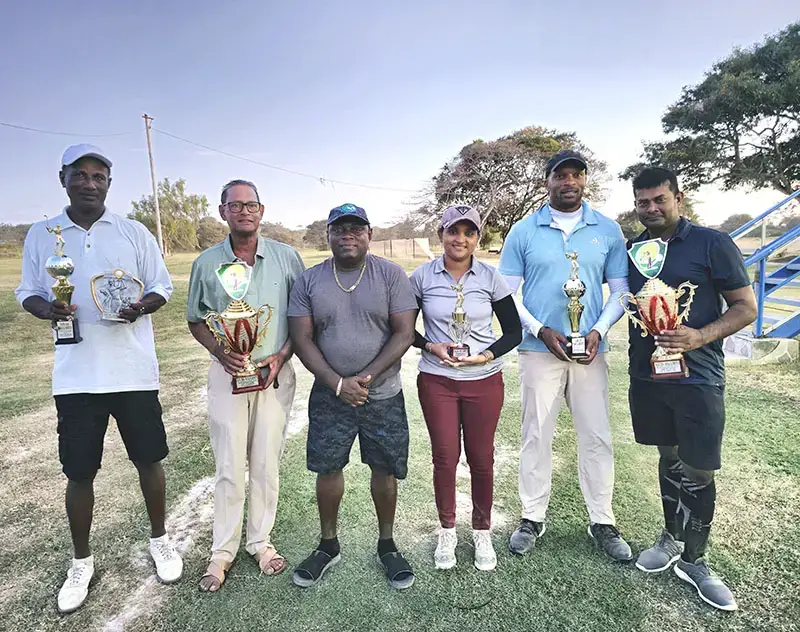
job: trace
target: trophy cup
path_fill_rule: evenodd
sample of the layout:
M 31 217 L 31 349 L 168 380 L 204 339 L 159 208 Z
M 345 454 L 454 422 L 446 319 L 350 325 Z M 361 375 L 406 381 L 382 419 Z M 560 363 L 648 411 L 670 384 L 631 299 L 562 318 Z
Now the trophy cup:
M 675 289 L 657 278 L 650 278 L 635 296 L 629 292 L 623 294 L 619 299 L 625 311 L 634 324 L 641 328 L 641 336 L 657 335 L 662 331 L 678 329 L 688 317 L 697 286 L 687 281 Z M 657 379 L 689 377 L 689 373 L 682 353 L 670 353 L 658 345 L 650 359 L 652 378 Z M 688 290 L 688 295 L 684 303 L 680 304 L 680 298 Z M 637 309 L 638 315 L 627 304 L 632 303 Z
M 139 301 L 144 293 L 144 285 L 142 281 L 120 269 L 115 270 L 94 276 L 91 280 L 91 292 L 95 303 L 101 314 L 101 319 L 116 322 L 130 322 L 118 314 L 121 310 Z
M 588 357 L 586 349 L 586 338 L 579 333 L 581 316 L 585 308 L 578 299 L 585 294 L 586 289 L 585 285 L 579 278 L 578 252 L 567 252 L 565 257 L 571 261 L 571 269 L 569 279 L 563 284 L 562 288 L 568 299 L 567 311 L 571 330 L 568 339 L 566 353 L 571 359 L 580 359 Z
M 216 274 L 226 292 L 233 300 L 222 313 L 210 312 L 204 318 L 206 324 L 214 336 L 223 346 L 226 353 L 233 351 L 244 356 L 244 368 L 232 376 L 233 393 L 238 394 L 261 390 L 266 387 L 266 381 L 261 371 L 252 360 L 250 354 L 263 337 L 272 318 L 273 308 L 267 304 L 255 309 L 243 300 L 250 282 L 251 268 L 242 262 L 220 264 Z
M 69 307 L 75 287 L 68 279 L 74 271 L 74 264 L 71 258 L 64 254 L 64 248 L 65 244 L 60 226 L 56 225 L 54 229 L 46 225 L 46 230 L 56 235 L 56 243 L 54 254 L 48 258 L 45 264 L 46 270 L 57 281 L 51 288 L 56 299 Z M 64 319 L 54 321 L 52 326 L 55 332 L 55 345 L 76 344 L 82 340 L 79 332 L 78 321 L 73 314 Z
M 465 298 L 463 294 L 463 283 L 450 286 L 455 291 L 457 296 L 455 306 L 448 323 L 448 327 L 451 338 L 457 344 L 448 348 L 448 355 L 456 360 L 470 356 L 470 347 L 464 342 L 468 337 L 471 331 L 471 322 L 463 307 Z

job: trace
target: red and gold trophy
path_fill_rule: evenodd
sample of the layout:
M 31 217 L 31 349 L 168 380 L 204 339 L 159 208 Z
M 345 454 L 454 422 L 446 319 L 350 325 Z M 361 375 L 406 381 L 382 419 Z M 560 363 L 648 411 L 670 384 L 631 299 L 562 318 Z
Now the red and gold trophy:
M 623 308 L 633 323 L 641 328 L 642 337 L 659 335 L 663 331 L 677 330 L 688 318 L 697 286 L 688 281 L 681 283 L 676 290 L 656 277 L 662 268 L 666 257 L 667 243 L 658 238 L 634 244 L 629 251 L 629 256 L 639 271 L 648 279 L 636 295 L 626 291 L 619 299 Z M 650 359 L 652 379 L 687 378 L 689 374 L 683 353 L 671 353 L 657 345 Z M 630 308 L 631 304 L 636 307 L 636 312 Z M 685 294 L 685 300 L 680 301 Z
M 220 264 L 216 274 L 226 292 L 233 300 L 222 313 L 209 312 L 204 319 L 211 332 L 225 349 L 225 353 L 232 351 L 244 356 L 244 368 L 232 376 L 233 393 L 238 394 L 261 390 L 266 387 L 266 379 L 251 358 L 251 354 L 263 337 L 272 318 L 273 308 L 267 304 L 255 309 L 243 300 L 250 282 L 251 268 L 242 262 Z

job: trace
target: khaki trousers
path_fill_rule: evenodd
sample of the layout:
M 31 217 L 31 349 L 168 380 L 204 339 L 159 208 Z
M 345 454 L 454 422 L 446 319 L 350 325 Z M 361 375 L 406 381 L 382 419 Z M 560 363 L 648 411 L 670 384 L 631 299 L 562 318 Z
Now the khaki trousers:
M 519 355 L 519 371 L 522 407 L 522 441 L 519 472 L 519 492 L 522 505 L 522 518 L 543 523 L 549 502 L 552 482 L 552 441 L 557 418 L 564 397 L 571 414 L 577 437 L 579 483 L 592 523 L 615 524 L 612 503 L 614 480 L 614 464 L 608 400 L 608 362 L 606 353 L 599 353 L 590 366 L 560 360 L 550 353 L 521 351 Z
M 252 555 L 270 542 L 270 534 L 275 521 L 279 487 L 279 465 L 285 442 L 289 416 L 296 388 L 295 373 L 290 361 L 284 364 L 278 376 L 279 388 L 268 387 L 262 391 L 233 395 L 230 376 L 216 359 L 212 359 L 208 377 L 208 416 L 210 439 L 216 465 L 212 560 L 232 563 L 239 549 L 244 511 L 246 483 L 246 465 L 249 465 L 249 488 L 246 551 Z

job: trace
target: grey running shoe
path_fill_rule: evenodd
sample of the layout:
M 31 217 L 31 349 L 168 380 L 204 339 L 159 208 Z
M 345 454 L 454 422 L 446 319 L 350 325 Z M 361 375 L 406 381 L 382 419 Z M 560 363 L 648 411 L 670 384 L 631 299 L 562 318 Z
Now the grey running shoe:
M 536 522 L 526 519 L 522 519 L 519 526 L 513 533 L 509 541 L 509 550 L 513 553 L 519 555 L 526 555 L 534 546 L 538 537 L 542 536 L 546 529 L 544 522 Z
M 595 523 L 589 525 L 588 531 L 589 535 L 604 552 L 615 561 L 626 562 L 632 560 L 632 553 L 630 547 L 622 537 L 620 533 L 616 527 L 612 525 Z
M 656 543 L 651 547 L 641 552 L 635 564 L 639 570 L 649 573 L 657 573 L 668 569 L 672 563 L 678 560 L 684 549 L 684 543 L 676 540 L 668 530 L 664 529 Z
M 732 593 L 719 577 L 712 572 L 704 558 L 700 558 L 693 564 L 680 558 L 673 569 L 679 578 L 695 587 L 701 599 L 712 606 L 724 611 L 736 611 L 738 606 Z

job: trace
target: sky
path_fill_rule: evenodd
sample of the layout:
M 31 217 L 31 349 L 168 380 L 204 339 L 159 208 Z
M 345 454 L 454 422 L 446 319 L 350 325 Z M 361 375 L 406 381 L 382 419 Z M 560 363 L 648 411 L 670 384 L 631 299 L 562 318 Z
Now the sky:
M 153 128 L 224 152 L 311 175 L 306 178 L 223 155 L 153 131 L 156 178 L 185 179 L 190 192 L 206 194 L 214 213 L 222 185 L 233 177 L 256 182 L 266 206 L 265 219 L 294 228 L 325 217 L 329 209 L 348 200 L 365 207 L 374 225 L 394 222 L 410 209 L 416 194 L 461 147 L 478 138 L 493 139 L 532 124 L 573 132 L 617 174 L 639 157 L 642 141 L 662 138 L 660 117 L 685 86 L 699 82 L 712 64 L 739 46 L 750 46 L 800 17 L 796 0 L 720 0 L 644 3 L 639 0 L 546 2 L 535 0 L 409 0 L 391 3 L 368 0 L 265 2 L 258 0 L 184 0 L 88 3 L 26 1 L 6 10 L 0 25 L 0 122 L 73 135 L 47 134 L 0 126 L 0 223 L 29 223 L 58 213 L 67 201 L 58 179 L 61 152 L 71 143 L 91 142 L 103 148 L 114 161 L 108 205 L 115 213 L 129 213 L 132 201 L 152 192 L 142 113 L 154 117 Z M 704 189 L 696 209 L 707 224 L 716 224 L 733 212 L 756 214 L 783 197 L 773 191 L 724 193 Z M 632 207 L 630 184 L 612 180 L 603 212 L 612 217 Z M 320 178 L 364 184 L 370 187 L 333 184 Z

